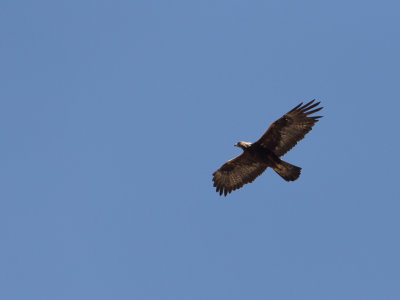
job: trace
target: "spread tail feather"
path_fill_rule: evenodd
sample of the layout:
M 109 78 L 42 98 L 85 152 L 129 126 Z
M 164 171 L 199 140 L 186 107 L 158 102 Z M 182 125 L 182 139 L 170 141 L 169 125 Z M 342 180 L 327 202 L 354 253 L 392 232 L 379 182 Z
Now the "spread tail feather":
M 295 181 L 299 177 L 301 172 L 301 168 L 288 163 L 282 160 L 280 160 L 280 162 L 276 164 L 272 167 L 276 173 L 277 172 L 284 180 L 289 181 Z

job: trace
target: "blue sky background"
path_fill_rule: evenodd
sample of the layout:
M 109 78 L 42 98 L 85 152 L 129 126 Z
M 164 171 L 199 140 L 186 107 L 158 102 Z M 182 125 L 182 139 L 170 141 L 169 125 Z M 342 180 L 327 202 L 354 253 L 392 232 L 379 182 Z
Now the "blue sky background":
M 15 1 L 3 0 L 0 4 L 0 186 L 0 299 L 7 299 L 287 299 L 400 299 L 400 197 L 399 193 L 400 7 L 397 1 Z M 249 185 L 225 198 L 219 197 L 212 186 L 211 174 L 226 161 L 241 152 L 233 144 L 240 140 L 256 141 L 271 123 L 299 103 L 313 99 L 322 100 L 324 117 L 307 137 L 284 158 L 304 169 L 298 182 L 287 183 L 270 170 Z

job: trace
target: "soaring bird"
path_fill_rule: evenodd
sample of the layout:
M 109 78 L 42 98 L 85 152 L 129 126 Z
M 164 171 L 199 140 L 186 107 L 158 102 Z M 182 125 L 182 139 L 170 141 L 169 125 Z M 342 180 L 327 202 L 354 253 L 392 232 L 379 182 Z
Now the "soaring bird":
M 248 183 L 251 183 L 269 167 L 270 167 L 286 181 L 294 181 L 300 176 L 301 168 L 288 163 L 279 158 L 293 148 L 298 142 L 304 138 L 321 116 L 309 116 L 312 114 L 321 110 L 323 107 L 316 108 L 321 102 L 314 103 L 315 99 L 305 104 L 301 103 L 272 124 L 260 139 L 254 143 L 240 141 L 234 145 L 242 149 L 243 153 L 227 162 L 213 174 L 213 181 L 218 193 L 226 195 Z

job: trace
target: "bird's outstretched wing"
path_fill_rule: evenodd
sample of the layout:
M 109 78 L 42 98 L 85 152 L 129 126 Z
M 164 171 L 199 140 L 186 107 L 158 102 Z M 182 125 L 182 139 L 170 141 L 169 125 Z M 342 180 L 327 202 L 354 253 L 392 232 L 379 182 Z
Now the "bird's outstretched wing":
M 254 143 L 271 150 L 279 157 L 286 153 L 295 146 L 298 142 L 304 138 L 321 116 L 308 116 L 322 109 L 324 107 L 320 107 L 313 110 L 320 102 L 314 103 L 314 99 L 312 101 L 304 105 L 301 103 L 283 116 L 272 124 L 260 139 L 256 143 Z
M 260 175 L 264 172 L 267 167 L 266 164 L 256 159 L 250 154 L 247 152 L 245 152 L 233 159 L 227 162 L 219 169 L 213 173 L 213 177 L 214 187 L 216 187 L 216 191 L 220 193 L 220 195 L 224 194 L 225 196 L 235 190 L 241 188 L 245 184 L 249 183 L 253 181 Z

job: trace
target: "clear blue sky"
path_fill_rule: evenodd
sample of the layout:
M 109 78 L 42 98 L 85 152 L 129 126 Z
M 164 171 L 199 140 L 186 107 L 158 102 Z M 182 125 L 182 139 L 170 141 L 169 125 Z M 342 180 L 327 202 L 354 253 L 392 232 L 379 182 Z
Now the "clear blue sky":
M 287 299 L 400 299 L 400 201 L 399 188 L 400 32 L 399 3 L 394 1 L 29 1 L 3 0 L 0 5 L 0 197 L 0 299 L 22 299 L 136 299 L 140 300 Z M 241 150 L 232 145 L 240 140 L 256 141 L 272 122 L 299 103 L 313 99 L 322 100 L 324 117 L 301 143 L 284 157 L 287 161 L 304 168 L 298 182 L 287 183 L 270 169 L 251 184 L 225 198 L 219 197 L 212 186 L 211 174 L 227 160 L 239 154 Z

